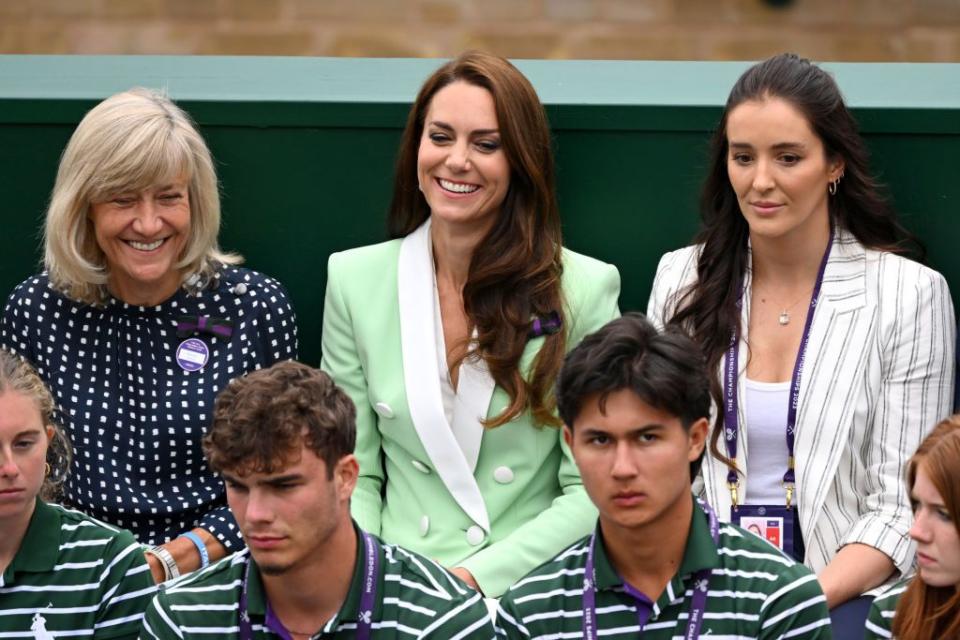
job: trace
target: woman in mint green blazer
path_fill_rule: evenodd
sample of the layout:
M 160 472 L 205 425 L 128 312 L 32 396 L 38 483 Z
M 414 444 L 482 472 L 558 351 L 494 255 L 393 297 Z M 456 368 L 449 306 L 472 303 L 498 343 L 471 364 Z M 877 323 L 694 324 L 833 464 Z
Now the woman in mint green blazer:
M 323 366 L 357 404 L 357 452 L 361 476 L 352 498 L 352 511 L 361 528 L 438 560 L 488 596 L 497 597 L 516 580 L 590 531 L 596 517 L 558 427 L 552 388 L 565 351 L 618 314 L 619 274 L 614 267 L 562 248 L 549 133 L 544 110 L 528 80 L 505 59 L 472 51 L 444 65 L 427 80 L 413 104 L 400 148 L 389 222 L 392 240 L 330 256 L 323 331 Z

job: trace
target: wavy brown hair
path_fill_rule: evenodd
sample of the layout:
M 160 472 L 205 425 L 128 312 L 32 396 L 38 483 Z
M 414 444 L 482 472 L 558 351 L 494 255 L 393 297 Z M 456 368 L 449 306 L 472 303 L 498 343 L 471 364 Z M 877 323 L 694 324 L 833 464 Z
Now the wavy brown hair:
M 227 472 L 245 474 L 253 472 L 271 474 L 294 461 L 303 444 L 325 462 L 328 479 L 332 478 L 337 461 L 354 451 L 356 435 L 356 410 L 352 401 L 333 381 L 327 373 L 292 360 L 287 360 L 234 379 L 216 397 L 212 426 L 201 443 L 211 469 L 218 473 Z
M 440 67 L 423 84 L 409 113 L 397 160 L 393 194 L 388 220 L 389 236 L 401 238 L 418 228 L 431 214 L 428 204 L 417 184 L 417 159 L 426 116 L 434 94 L 458 80 L 488 90 L 493 98 L 502 146 L 510 167 L 510 184 L 495 223 L 474 250 L 463 292 L 464 310 L 478 337 L 465 357 L 482 357 L 496 383 L 507 392 L 510 402 L 502 413 L 486 422 L 487 427 L 500 426 L 529 407 L 536 423 L 558 426 L 552 389 L 565 352 L 565 330 L 546 337 L 526 378 L 519 366 L 526 345 L 532 317 L 557 312 L 563 321 L 565 314 L 561 290 L 561 229 L 554 182 L 554 162 L 546 113 L 531 83 L 506 59 L 483 52 L 468 51 Z M 450 362 L 453 370 L 463 359 Z
M 59 498 L 72 461 L 72 446 L 56 420 L 58 412 L 53 396 L 36 371 L 28 362 L 17 355 L 4 349 L 0 349 L 0 394 L 11 392 L 20 394 L 31 400 L 37 408 L 44 426 L 51 426 L 55 432 L 47 447 L 46 459 L 49 469 L 40 489 L 40 499 L 50 502 Z
M 918 574 L 911 581 L 898 603 L 893 621 L 892 630 L 894 637 L 915 640 L 935 640 L 960 637 L 960 584 L 949 587 L 934 587 L 926 584 Z M 907 485 L 911 492 L 915 483 L 918 469 L 921 465 L 942 499 L 944 506 L 949 512 L 955 527 L 960 535 L 960 415 L 954 415 L 938 424 L 922 443 L 907 465 Z
M 697 266 L 698 282 L 678 298 L 675 309 L 664 309 L 664 316 L 687 329 L 703 350 L 711 371 L 718 370 L 734 329 L 741 330 L 737 304 L 748 258 L 748 225 L 741 211 L 727 171 L 728 144 L 726 127 L 729 114 L 742 103 L 777 98 L 787 101 L 805 116 L 812 130 L 821 141 L 828 159 L 841 159 L 844 166 L 844 175 L 836 191 L 828 200 L 829 213 L 834 223 L 851 232 L 865 247 L 922 257 L 924 248 L 899 223 L 879 184 L 870 173 L 868 149 L 833 77 L 810 61 L 791 53 L 774 56 L 749 68 L 736 82 L 730 93 L 710 146 L 708 172 L 700 196 L 701 229 L 694 242 L 702 247 Z M 710 443 L 711 454 L 732 467 L 737 466 L 719 449 L 718 442 L 722 431 L 723 412 L 718 412 Z M 715 375 L 711 380 L 711 391 L 717 406 L 722 407 L 721 388 Z

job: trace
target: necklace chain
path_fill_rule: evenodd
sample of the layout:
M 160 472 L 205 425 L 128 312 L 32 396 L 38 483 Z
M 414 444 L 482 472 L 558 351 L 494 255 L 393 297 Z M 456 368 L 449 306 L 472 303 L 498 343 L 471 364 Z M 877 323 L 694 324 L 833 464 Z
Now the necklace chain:
M 779 307 L 781 310 L 778 316 L 778 324 L 781 326 L 787 326 L 791 320 L 789 311 L 794 307 L 812 292 L 812 287 L 788 306 L 784 306 L 771 298 L 771 302 L 773 302 L 775 306 Z M 766 303 L 766 298 L 761 294 L 760 299 L 762 303 Z

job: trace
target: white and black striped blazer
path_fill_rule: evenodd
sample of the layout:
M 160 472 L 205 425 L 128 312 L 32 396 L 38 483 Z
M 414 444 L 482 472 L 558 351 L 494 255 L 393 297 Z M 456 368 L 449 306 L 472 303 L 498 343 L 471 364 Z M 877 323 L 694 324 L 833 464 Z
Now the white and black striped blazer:
M 825 272 L 820 301 L 815 311 L 800 391 L 796 436 L 797 500 L 806 550 L 806 564 L 818 574 L 844 544 L 862 543 L 885 552 L 903 575 L 913 563 L 914 547 L 907 534 L 912 520 L 909 499 L 903 482 L 906 462 L 932 427 L 950 413 L 953 394 L 955 326 L 952 303 L 945 279 L 936 271 L 894 254 L 866 249 L 848 232 L 838 229 Z M 696 281 L 696 245 L 666 254 L 659 263 L 647 314 L 660 327 L 673 311 L 679 296 Z M 750 264 L 748 260 L 740 346 L 739 405 L 740 443 L 737 460 L 739 470 L 747 469 L 748 443 L 745 434 L 744 369 L 748 360 L 746 337 L 750 307 Z M 723 518 L 729 517 L 730 497 L 726 482 L 727 467 L 707 453 L 702 470 L 704 495 Z M 741 482 L 741 501 L 748 486 L 745 476 Z

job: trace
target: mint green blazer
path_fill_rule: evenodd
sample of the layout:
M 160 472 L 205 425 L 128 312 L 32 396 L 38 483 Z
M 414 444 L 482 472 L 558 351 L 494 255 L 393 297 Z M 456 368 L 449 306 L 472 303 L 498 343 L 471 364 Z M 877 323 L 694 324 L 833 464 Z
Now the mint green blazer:
M 494 384 L 482 363 L 461 365 L 454 419 L 448 424 L 442 407 L 434 314 L 436 301 L 428 222 L 405 238 L 334 254 L 329 257 L 322 341 L 322 366 L 358 407 L 356 452 L 361 472 L 351 503 L 352 513 L 362 528 L 387 540 L 430 557 L 449 567 L 462 566 L 470 571 L 487 597 L 499 597 L 511 584 L 592 530 L 597 515 L 582 486 L 579 474 L 559 429 L 534 426 L 529 412 L 501 427 L 485 430 L 479 423 L 480 417 L 498 415 L 508 404 L 507 394 Z M 564 249 L 562 287 L 565 302 L 568 349 L 618 315 L 619 275 L 615 267 Z M 544 338 L 530 340 L 520 363 L 527 372 Z

